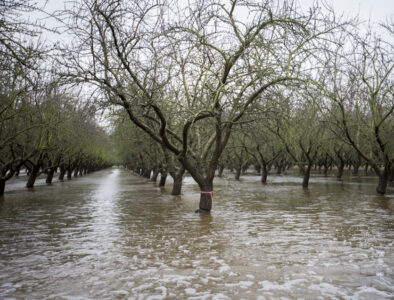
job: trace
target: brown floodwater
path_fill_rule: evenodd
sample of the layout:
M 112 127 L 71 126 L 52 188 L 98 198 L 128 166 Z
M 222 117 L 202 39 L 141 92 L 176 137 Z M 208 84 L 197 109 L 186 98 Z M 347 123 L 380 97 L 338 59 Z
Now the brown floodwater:
M 114 168 L 47 186 L 41 178 L 33 190 L 24 189 L 24 178 L 12 180 L 7 186 L 4 199 L 0 204 L 0 299 L 295 299 L 394 299 L 394 188 L 390 185 L 387 196 L 375 196 L 377 178 L 373 177 L 354 178 L 349 176 L 340 183 L 333 177 L 312 176 L 309 191 L 301 188 L 301 178 L 294 176 L 270 176 L 268 185 L 261 185 L 258 176 L 246 175 L 238 182 L 229 177 L 215 180 L 214 206 L 211 215 L 193 214 L 199 203 L 199 189 L 190 177 L 184 178 L 183 196 L 170 196 L 171 182 L 162 190 L 155 184 L 123 170 Z

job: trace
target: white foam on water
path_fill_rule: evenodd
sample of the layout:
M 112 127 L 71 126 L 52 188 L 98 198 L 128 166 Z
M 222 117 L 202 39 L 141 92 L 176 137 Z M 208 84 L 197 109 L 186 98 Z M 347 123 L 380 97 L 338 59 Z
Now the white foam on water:
M 117 291 L 113 291 L 112 294 L 117 297 L 126 296 L 130 295 L 129 294 L 129 291 L 125 290 L 115 290 Z
M 376 288 L 363 286 L 359 288 L 352 298 L 353 299 L 370 299 L 368 300 L 377 299 L 381 299 L 379 300 L 388 299 L 393 299 L 394 294 L 386 291 L 377 290 Z
M 217 294 L 212 295 L 212 300 L 230 300 L 232 299 L 224 294 L 220 293 L 219 293 Z
M 221 265 L 223 266 L 219 267 L 219 272 L 221 273 L 230 271 L 231 268 L 227 265 Z
M 154 289 L 159 291 L 162 293 L 159 295 L 151 295 L 146 298 L 146 300 L 161 300 L 166 298 L 167 294 L 167 288 L 163 286 L 161 286 Z
M 318 291 L 322 296 L 327 297 L 340 297 L 344 298 L 348 295 L 346 293 L 341 290 L 336 286 L 335 285 L 324 282 L 317 284 L 313 284 L 309 286 L 309 289 Z
M 235 287 L 239 288 L 246 289 L 254 285 L 254 282 L 252 281 L 241 281 L 239 282 L 231 283 L 227 283 L 223 284 L 227 287 L 231 287 L 233 288 Z
M 307 280 L 305 279 L 293 279 L 295 280 L 290 280 L 285 282 L 282 284 L 276 282 L 272 282 L 267 280 L 263 281 L 260 281 L 259 284 L 263 287 L 259 290 L 263 291 L 278 290 L 291 290 L 291 288 L 295 285 L 307 282 Z
M 189 295 L 196 295 L 196 290 L 193 288 L 186 288 L 185 291 L 186 294 Z
M 136 292 L 138 293 L 144 290 L 150 289 L 153 285 L 152 281 L 151 283 L 145 283 L 133 288 L 132 291 L 133 292 L 135 293 Z

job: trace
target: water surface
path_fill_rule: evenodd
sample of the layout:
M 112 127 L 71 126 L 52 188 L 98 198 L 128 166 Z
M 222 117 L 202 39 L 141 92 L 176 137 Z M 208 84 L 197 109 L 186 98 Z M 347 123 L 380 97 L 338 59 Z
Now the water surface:
M 185 177 L 183 196 L 170 196 L 171 181 L 164 190 L 144 179 L 120 169 L 109 169 L 82 177 L 48 186 L 41 180 L 33 190 L 24 190 L 22 179 L 12 181 L 7 187 L 5 196 L 0 205 L 0 298 L 31 299 L 295 299 L 394 299 L 394 229 L 393 214 L 394 206 L 393 187 L 389 188 L 389 195 L 384 197 L 375 196 L 376 178 L 348 178 L 340 183 L 332 177 L 312 177 L 309 191 L 300 188 L 301 178 L 294 176 L 270 176 L 268 185 L 261 185 L 257 176 L 245 176 L 238 182 L 230 178 L 215 180 L 214 209 L 211 215 L 197 215 L 192 213 L 199 205 L 199 189 L 190 177 Z

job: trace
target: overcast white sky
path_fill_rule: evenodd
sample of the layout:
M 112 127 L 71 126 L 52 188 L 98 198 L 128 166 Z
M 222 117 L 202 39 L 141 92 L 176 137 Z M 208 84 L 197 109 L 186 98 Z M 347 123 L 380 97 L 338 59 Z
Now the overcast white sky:
M 394 14 L 394 0 L 326 0 L 327 3 L 332 4 L 335 10 L 339 13 L 344 12 L 345 14 L 354 15 L 359 13 L 362 19 L 366 20 L 370 18 L 373 20 L 377 20 L 382 21 L 391 15 L 392 17 Z M 49 0 L 47 6 L 50 10 L 63 8 L 64 0 Z M 298 0 L 300 4 L 304 7 L 309 7 L 315 0 Z M 45 3 L 45 0 L 35 0 L 39 3 Z
M 334 10 L 338 13 L 343 13 L 346 15 L 353 16 L 358 14 L 362 20 L 367 20 L 371 19 L 371 21 L 381 22 L 386 20 L 386 18 L 393 17 L 394 13 L 394 0 L 327 0 L 326 2 L 333 5 Z M 306 7 L 310 6 L 313 2 L 313 0 L 299 0 L 300 3 Z
M 376 24 L 394 18 L 394 0 L 326 0 L 327 3 L 332 5 L 337 14 L 344 14 L 345 16 L 352 17 L 358 14 L 361 20 L 366 21 L 370 20 L 371 22 Z M 64 0 L 48 0 L 46 10 L 51 11 L 58 9 L 62 9 L 64 5 Z M 302 7 L 306 9 L 311 6 L 314 0 L 298 0 Z M 43 4 L 47 1 L 43 0 L 35 0 L 39 4 Z M 51 39 L 54 37 L 48 37 Z M 224 2 L 226 0 L 221 0 Z

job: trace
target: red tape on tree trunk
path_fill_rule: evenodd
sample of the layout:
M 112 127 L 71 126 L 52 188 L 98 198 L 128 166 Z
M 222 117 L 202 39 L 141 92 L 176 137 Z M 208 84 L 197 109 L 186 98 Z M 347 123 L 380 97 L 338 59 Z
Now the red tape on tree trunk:
M 209 194 L 212 202 L 213 202 L 213 191 L 200 191 L 201 194 Z

